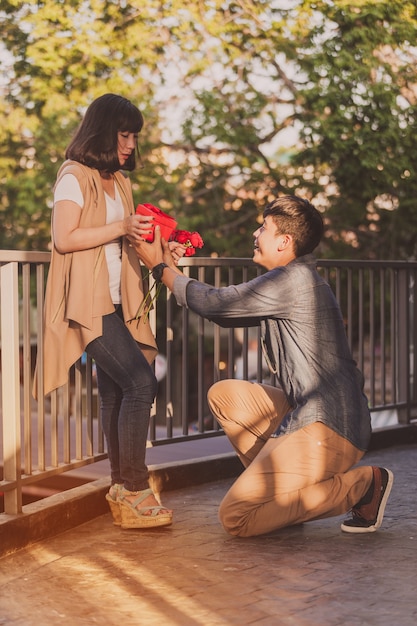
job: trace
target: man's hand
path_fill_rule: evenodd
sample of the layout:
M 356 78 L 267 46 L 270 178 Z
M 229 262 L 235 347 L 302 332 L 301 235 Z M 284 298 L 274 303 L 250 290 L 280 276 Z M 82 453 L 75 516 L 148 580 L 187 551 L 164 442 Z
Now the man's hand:
M 179 260 L 185 255 L 186 251 L 186 247 L 182 244 L 179 243 L 175 241 L 171 241 L 168 243 L 168 247 L 172 257 L 175 263 L 175 265 L 178 265 Z M 162 244 L 163 246 L 165 240 L 163 238 L 162 240 Z
M 151 244 L 144 241 L 138 242 L 131 242 L 138 256 L 148 269 L 151 270 L 160 263 L 165 263 L 169 267 L 164 269 L 162 277 L 162 281 L 172 292 L 176 276 L 183 274 L 176 266 L 177 261 L 172 256 L 168 242 L 163 239 L 161 241 L 160 227 L 156 225 L 155 230 L 154 240 Z M 185 254 L 185 247 L 182 246 Z
M 147 268 L 151 270 L 157 265 L 162 262 L 166 263 L 170 267 L 175 268 L 175 261 L 170 251 L 168 242 L 164 240 L 161 241 L 160 227 L 156 225 L 155 229 L 154 240 L 151 244 L 144 241 L 131 241 L 132 244 L 138 256 Z M 178 252 L 176 249 L 176 254 L 178 257 Z

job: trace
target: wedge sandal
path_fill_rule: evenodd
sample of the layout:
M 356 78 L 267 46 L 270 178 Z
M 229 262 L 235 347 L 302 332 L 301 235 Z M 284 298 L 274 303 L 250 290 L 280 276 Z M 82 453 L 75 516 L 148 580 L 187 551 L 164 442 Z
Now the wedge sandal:
M 119 495 L 123 489 L 123 484 L 112 484 L 108 492 L 105 497 L 109 505 L 113 520 L 114 525 L 121 526 L 121 515 L 119 499 Z
M 145 506 L 140 508 L 136 508 L 150 495 L 154 495 L 153 491 L 149 488 L 142 491 L 133 492 L 123 489 L 119 491 L 118 501 L 120 509 L 121 521 L 121 526 L 123 529 L 146 528 L 165 526 L 172 524 L 172 512 L 166 512 L 166 508 L 162 506 Z M 126 496 L 137 496 L 132 502 L 126 499 Z

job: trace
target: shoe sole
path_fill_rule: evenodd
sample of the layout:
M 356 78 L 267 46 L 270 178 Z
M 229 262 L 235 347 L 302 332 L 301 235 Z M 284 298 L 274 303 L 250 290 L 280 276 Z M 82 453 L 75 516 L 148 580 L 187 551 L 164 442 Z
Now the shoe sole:
M 381 526 L 384 515 L 386 504 L 392 488 L 394 477 L 392 472 L 385 468 L 388 475 L 388 479 L 384 494 L 379 507 L 377 518 L 374 524 L 368 527 L 348 526 L 343 523 L 341 525 L 341 530 L 348 533 L 358 534 L 365 533 L 375 532 Z
M 143 516 L 140 518 L 134 519 L 124 520 L 122 514 L 121 529 L 148 529 L 172 525 L 173 521 L 172 516 L 169 516 L 160 514 L 154 517 L 149 516 Z M 143 519 L 149 517 L 149 519 Z
M 121 517 L 120 506 L 118 502 L 113 500 L 109 494 L 105 496 L 110 508 L 111 513 L 113 518 L 113 524 L 116 526 L 121 526 Z
M 157 512 L 158 509 L 162 509 L 162 506 L 149 507 L 149 511 L 153 509 L 155 514 L 148 515 L 144 514 L 121 501 L 119 502 L 121 519 L 121 528 L 126 529 L 155 528 L 163 526 L 170 526 L 173 522 L 173 513 L 164 512 Z

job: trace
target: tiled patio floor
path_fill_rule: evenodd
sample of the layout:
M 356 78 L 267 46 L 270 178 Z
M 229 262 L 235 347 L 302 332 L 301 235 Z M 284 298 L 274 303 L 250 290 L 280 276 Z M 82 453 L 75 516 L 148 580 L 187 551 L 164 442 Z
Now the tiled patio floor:
M 226 535 L 217 520 L 217 507 L 232 479 L 164 493 L 162 502 L 175 510 L 175 524 L 170 528 L 140 531 L 123 531 L 113 526 L 108 513 L 83 525 L 32 546 L 0 560 L 0 624 L 15 626 L 100 625 L 107 626 L 210 626 L 215 625 L 304 626 L 414 626 L 417 622 L 417 444 L 369 452 L 364 463 L 390 467 L 394 472 L 395 480 L 382 528 L 378 532 L 367 535 L 347 535 L 340 531 L 340 518 L 317 521 L 262 537 L 240 540 Z

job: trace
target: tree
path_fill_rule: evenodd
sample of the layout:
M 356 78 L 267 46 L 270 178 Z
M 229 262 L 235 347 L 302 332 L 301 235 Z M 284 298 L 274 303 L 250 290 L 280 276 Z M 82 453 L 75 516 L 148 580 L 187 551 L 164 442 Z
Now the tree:
M 132 24 L 138 12 L 135 7 L 121 7 L 119 2 L 48 1 L 44 2 L 2 2 L 2 15 L 5 35 L 3 43 L 12 56 L 0 111 L 1 119 L 0 175 L 2 180 L 2 205 L 3 217 L 2 246 L 30 249 L 45 248 L 49 239 L 49 216 L 52 194 L 51 186 L 72 132 L 78 124 L 85 106 L 95 97 L 105 91 L 114 91 L 141 101 L 145 110 L 152 95 L 139 71 L 141 67 L 152 70 L 156 63 L 146 45 L 151 31 L 139 21 L 135 33 L 145 45 L 134 49 L 130 46 Z
M 314 196 L 326 192 L 323 204 L 333 244 L 333 252 L 346 256 L 350 252 L 364 258 L 415 258 L 417 254 L 417 213 L 414 200 L 417 190 L 417 157 L 414 147 L 417 125 L 417 50 L 414 46 L 417 32 L 417 12 L 415 2 L 389 1 L 304 2 L 304 10 L 309 13 L 314 3 L 314 24 L 302 44 L 299 59 L 300 70 L 309 78 L 299 93 L 302 102 L 299 115 L 302 126 L 300 134 L 302 148 L 294 159 L 306 186 Z
M 41 2 L 2 1 L 3 44 L 12 56 L 0 103 L 0 176 L 2 187 L 0 247 L 42 249 L 48 247 L 51 187 L 71 134 L 87 104 L 99 94 L 113 90 L 138 102 L 146 119 L 140 140 L 144 166 L 132 176 L 136 201 L 149 201 L 174 214 L 183 228 L 200 230 L 206 242 L 202 254 L 250 256 L 256 217 L 268 201 L 279 193 L 304 193 L 324 211 L 328 235 L 319 252 L 324 255 L 400 258 L 415 257 L 415 170 L 413 149 L 416 83 L 415 48 L 417 20 L 415 2 L 354 0 L 319 1 L 231 0 L 190 1 L 48 0 Z

